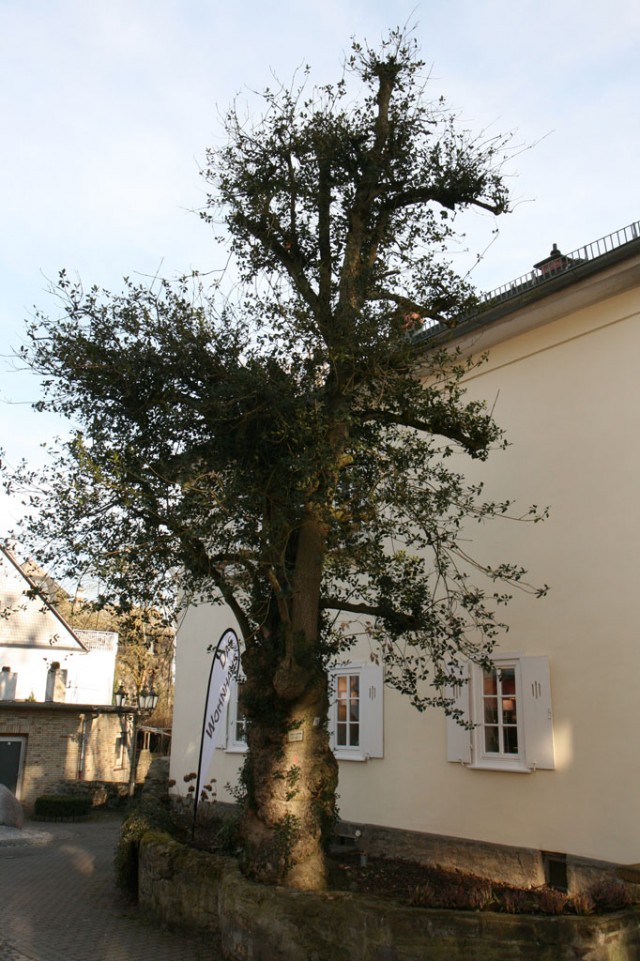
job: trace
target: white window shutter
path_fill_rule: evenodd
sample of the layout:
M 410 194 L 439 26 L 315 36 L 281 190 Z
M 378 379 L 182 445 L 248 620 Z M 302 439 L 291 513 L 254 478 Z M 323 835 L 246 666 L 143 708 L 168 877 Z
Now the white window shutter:
M 373 758 L 382 758 L 384 754 L 383 669 L 380 665 L 371 664 L 363 666 L 360 670 L 360 701 L 361 709 L 360 746 L 363 756 Z
M 526 762 L 532 769 L 555 769 L 550 679 L 548 659 L 543 656 L 521 658 L 522 702 L 525 743 Z
M 446 697 L 454 699 L 453 709 L 461 712 L 459 721 L 448 714 L 445 719 L 446 725 L 447 761 L 464 764 L 470 764 L 472 759 L 471 752 L 471 731 L 462 725 L 470 723 L 470 691 L 469 668 L 468 663 L 460 668 L 461 683 L 446 688 Z

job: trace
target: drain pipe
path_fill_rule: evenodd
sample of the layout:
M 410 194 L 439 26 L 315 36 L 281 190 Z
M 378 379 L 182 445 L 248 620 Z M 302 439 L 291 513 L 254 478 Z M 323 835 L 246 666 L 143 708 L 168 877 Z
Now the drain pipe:
M 84 714 L 80 714 L 79 718 L 81 722 L 80 739 L 80 748 L 77 772 L 77 780 L 84 780 L 86 753 L 87 744 L 89 733 L 89 728 L 91 719 Z

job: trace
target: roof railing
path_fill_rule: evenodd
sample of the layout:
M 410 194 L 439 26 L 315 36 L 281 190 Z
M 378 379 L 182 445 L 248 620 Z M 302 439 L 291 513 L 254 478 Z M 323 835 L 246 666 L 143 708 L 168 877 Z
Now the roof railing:
M 572 270 L 587 262 L 592 261 L 640 237 L 640 220 L 629 225 L 569 253 L 563 255 L 555 246 L 549 257 L 535 266 L 533 270 L 503 285 L 488 292 L 479 294 L 479 305 L 486 306 L 522 293 L 528 289 L 536 287 L 546 280 Z

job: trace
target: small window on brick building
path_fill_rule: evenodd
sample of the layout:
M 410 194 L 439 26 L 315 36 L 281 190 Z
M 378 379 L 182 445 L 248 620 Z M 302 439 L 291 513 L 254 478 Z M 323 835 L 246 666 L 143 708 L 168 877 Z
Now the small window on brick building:
M 114 766 L 116 769 L 120 769 L 124 767 L 124 763 L 126 744 L 126 736 L 123 734 L 119 734 L 115 740 L 115 761 Z

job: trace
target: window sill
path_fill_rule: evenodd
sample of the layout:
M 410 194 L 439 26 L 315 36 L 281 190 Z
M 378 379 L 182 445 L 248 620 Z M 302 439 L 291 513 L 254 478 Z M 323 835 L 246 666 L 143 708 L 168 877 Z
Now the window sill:
M 369 760 L 369 756 L 361 753 L 353 753 L 341 750 L 334 749 L 333 752 L 335 758 L 339 761 L 346 761 L 365 762 Z
M 498 760 L 494 761 L 489 760 L 476 763 L 472 763 L 466 766 L 471 770 L 482 770 L 503 772 L 512 773 L 529 774 L 533 773 L 535 769 L 526 765 L 525 763 L 520 761 L 516 763 L 507 761 L 502 763 Z
M 236 744 L 225 747 L 225 753 L 232 754 L 246 754 L 249 747 L 245 744 Z

